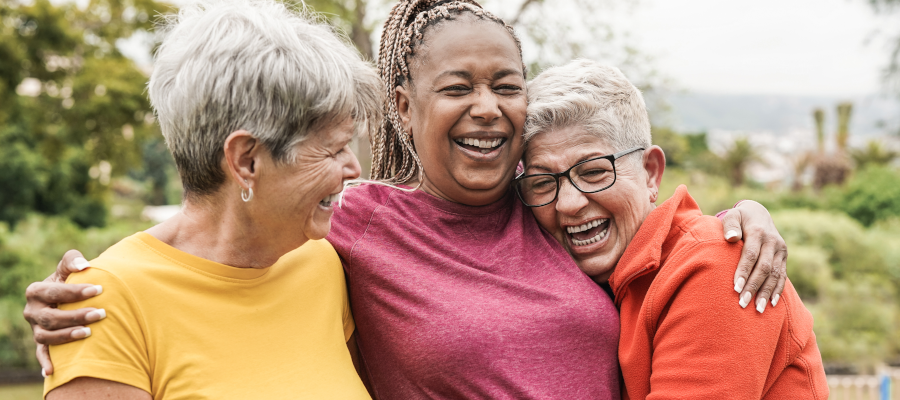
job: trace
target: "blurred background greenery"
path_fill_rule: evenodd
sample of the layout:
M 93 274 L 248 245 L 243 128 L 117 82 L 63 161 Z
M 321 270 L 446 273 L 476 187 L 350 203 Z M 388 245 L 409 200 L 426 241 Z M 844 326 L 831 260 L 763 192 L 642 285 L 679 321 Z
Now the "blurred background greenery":
M 140 42 L 152 49 L 152 23 L 158 14 L 173 12 L 175 6 L 152 0 L 4 0 L 0 5 L 0 333 L 0 371 L 38 369 L 28 325 L 21 316 L 26 285 L 50 274 L 64 251 L 76 247 L 91 259 L 125 236 L 153 225 L 155 207 L 180 203 L 180 183 L 149 106 L 144 87 L 152 64 L 124 53 L 130 43 Z M 870 372 L 883 363 L 900 364 L 900 174 L 896 151 L 887 140 L 873 139 L 853 147 L 853 103 L 833 103 L 825 109 L 807 109 L 802 115 L 816 126 L 815 144 L 790 154 L 789 178 L 776 180 L 757 179 L 753 169 L 771 163 L 752 134 L 740 135 L 711 150 L 710 132 L 685 132 L 661 122 L 670 108 L 660 90 L 669 79 L 654 67 L 652 57 L 639 51 L 604 12 L 604 7 L 632 6 L 634 1 L 544 0 L 485 1 L 516 26 L 522 37 L 532 75 L 549 65 L 584 55 L 618 65 L 646 92 L 654 118 L 653 138 L 668 154 L 662 199 L 668 198 L 678 184 L 686 184 L 707 214 L 729 208 L 740 199 L 754 199 L 767 206 L 789 246 L 788 275 L 814 316 L 818 342 L 829 371 L 843 373 Z M 374 57 L 381 20 L 392 3 L 386 0 L 310 0 L 306 4 L 326 15 L 368 58 Z M 900 37 L 887 52 L 884 89 L 900 95 Z M 900 0 L 871 0 L 872 10 L 895 16 Z M 585 11 L 575 17 L 557 18 L 552 11 L 565 4 Z M 367 172 L 370 157 L 365 139 L 353 144 Z M 826 115 L 834 115 L 834 126 L 823 123 Z M 885 128 L 888 139 L 897 136 Z M 590 46 L 599 41 L 609 46 Z

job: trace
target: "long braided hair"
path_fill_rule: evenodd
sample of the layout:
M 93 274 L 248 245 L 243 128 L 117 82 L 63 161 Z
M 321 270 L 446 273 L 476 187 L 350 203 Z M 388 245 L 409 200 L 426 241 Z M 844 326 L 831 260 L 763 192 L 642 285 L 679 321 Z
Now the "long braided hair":
M 395 88 L 411 81 L 409 58 L 414 55 L 413 49 L 423 43 L 423 34 L 427 28 L 466 12 L 474 14 L 477 18 L 496 22 L 505 28 L 515 41 L 521 58 L 521 44 L 512 27 L 499 18 L 486 11 L 475 0 L 401 0 L 393 7 L 384 26 L 379 52 L 378 68 L 383 81 L 386 98 L 385 115 L 381 128 L 377 134 L 371 137 L 372 153 L 371 179 L 393 184 L 405 183 L 417 177 L 422 170 L 421 163 L 415 150 L 410 135 L 402 126 L 394 94 Z M 526 68 L 523 63 L 523 76 Z

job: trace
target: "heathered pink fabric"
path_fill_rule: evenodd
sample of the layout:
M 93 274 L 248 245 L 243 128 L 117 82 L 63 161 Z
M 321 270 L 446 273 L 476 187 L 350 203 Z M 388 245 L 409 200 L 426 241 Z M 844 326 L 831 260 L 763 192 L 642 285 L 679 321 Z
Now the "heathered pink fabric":
M 335 211 L 329 238 L 344 262 L 361 353 L 378 399 L 620 399 L 617 354 L 619 327 L 618 314 L 609 296 L 583 273 L 551 236 L 539 228 L 531 212 L 509 192 L 501 201 L 484 207 L 471 207 L 441 200 L 420 191 L 410 193 L 372 184 L 346 190 L 341 209 Z

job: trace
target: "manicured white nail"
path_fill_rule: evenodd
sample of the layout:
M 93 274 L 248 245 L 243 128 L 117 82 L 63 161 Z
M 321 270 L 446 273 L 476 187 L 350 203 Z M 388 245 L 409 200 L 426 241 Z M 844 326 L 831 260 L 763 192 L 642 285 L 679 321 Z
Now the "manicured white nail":
M 91 330 L 88 326 L 83 328 L 77 329 L 72 332 L 71 337 L 75 339 L 79 339 L 86 338 L 90 336 L 91 336 Z
M 725 235 L 726 240 L 730 240 L 733 238 L 737 237 L 738 235 L 737 231 L 733 230 L 729 230 Z
M 759 313 L 763 313 L 765 309 L 766 303 L 766 299 L 764 298 L 760 298 L 757 300 L 757 304 L 756 308 Z
M 83 289 L 82 294 L 84 296 L 92 297 L 100 294 L 104 291 L 103 290 L 101 285 L 94 285 L 87 288 Z
M 47 378 L 48 377 L 44 369 L 42 367 L 41 372 L 41 374 L 43 378 Z
M 78 257 L 73 260 L 73 265 L 80 271 L 81 271 L 91 266 L 90 265 L 89 262 L 85 259 L 81 257 Z
M 780 295 L 778 294 L 774 294 L 771 301 L 771 305 L 774 307 L 776 306 L 780 298 Z
M 744 287 L 745 283 L 745 279 L 742 277 L 741 277 L 736 281 L 734 289 L 737 293 L 740 293 Z
M 741 295 L 739 303 L 742 308 L 746 308 L 746 306 L 750 303 L 751 297 L 751 296 L 750 292 L 746 292 Z
M 93 322 L 98 321 L 103 319 L 107 317 L 105 309 L 98 309 L 88 313 L 85 315 L 85 319 L 89 322 Z

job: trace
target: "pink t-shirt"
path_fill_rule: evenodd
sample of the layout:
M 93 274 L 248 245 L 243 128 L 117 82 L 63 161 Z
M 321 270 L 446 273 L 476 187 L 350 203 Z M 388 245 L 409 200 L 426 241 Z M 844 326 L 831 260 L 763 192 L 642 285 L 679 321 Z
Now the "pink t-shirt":
M 382 186 L 366 185 L 346 190 L 342 207 L 335 212 L 329 238 L 344 262 L 361 353 L 378 399 L 619 399 L 618 349 L 619 323 L 617 311 L 607 293 L 580 271 L 562 247 L 538 226 L 531 212 L 518 201 L 512 191 L 495 204 L 473 207 L 441 200 L 420 191 L 410 193 Z

